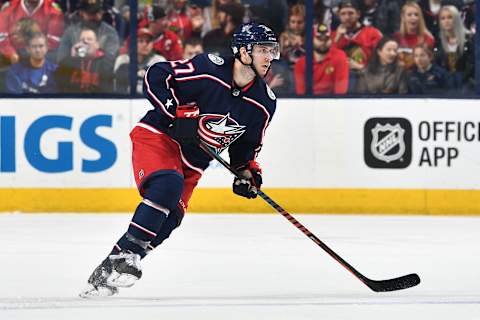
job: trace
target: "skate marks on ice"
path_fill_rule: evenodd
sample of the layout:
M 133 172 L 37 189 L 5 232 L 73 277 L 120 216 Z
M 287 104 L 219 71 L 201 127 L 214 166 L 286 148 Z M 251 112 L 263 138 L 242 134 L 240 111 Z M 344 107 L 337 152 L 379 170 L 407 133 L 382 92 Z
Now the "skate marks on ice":
M 152 297 L 106 297 L 86 299 L 73 297 L 17 298 L 0 298 L 0 310 L 44 310 L 67 309 L 126 308 L 191 308 L 206 307 L 210 308 L 239 307 L 283 307 L 322 306 L 382 306 L 409 305 L 413 306 L 430 305 L 448 305 L 452 306 L 473 305 L 480 305 L 480 296 L 451 297 L 443 296 L 375 297 L 360 297 L 352 295 L 347 297 L 322 295 L 316 296 L 288 296 L 284 295 L 280 296 L 216 296 Z

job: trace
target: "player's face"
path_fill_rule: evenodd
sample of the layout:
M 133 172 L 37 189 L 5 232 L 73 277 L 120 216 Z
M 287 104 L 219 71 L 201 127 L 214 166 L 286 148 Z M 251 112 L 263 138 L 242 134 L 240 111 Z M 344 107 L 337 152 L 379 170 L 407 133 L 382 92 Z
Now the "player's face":
M 409 30 L 417 30 L 419 26 L 420 16 L 420 12 L 414 7 L 407 7 L 404 14 L 404 20 L 408 31 Z
M 349 7 L 345 7 L 340 10 L 339 15 L 341 24 L 347 28 L 347 29 L 354 28 L 356 25 L 359 19 L 359 12 L 354 8 Z
M 37 37 L 32 39 L 29 43 L 27 50 L 31 57 L 36 60 L 40 60 L 44 58 L 46 55 L 48 50 L 47 47 L 46 39 L 42 37 Z
M 387 41 L 381 49 L 377 51 L 378 56 L 379 54 L 380 61 L 382 65 L 388 65 L 394 62 L 397 57 L 398 53 L 398 46 L 397 42 L 393 41 Z
M 422 48 L 416 47 L 413 54 L 414 56 L 414 61 L 417 68 L 421 70 L 425 70 L 429 67 L 431 63 L 431 59 L 427 52 Z
M 274 47 L 265 45 L 254 45 L 252 50 L 253 62 L 254 66 L 257 71 L 261 76 L 265 76 L 269 69 L 272 62 L 277 55 L 278 47 Z
M 453 14 L 448 10 L 444 9 L 440 11 L 439 18 L 440 28 L 448 32 L 453 30 L 454 23 L 453 22 Z

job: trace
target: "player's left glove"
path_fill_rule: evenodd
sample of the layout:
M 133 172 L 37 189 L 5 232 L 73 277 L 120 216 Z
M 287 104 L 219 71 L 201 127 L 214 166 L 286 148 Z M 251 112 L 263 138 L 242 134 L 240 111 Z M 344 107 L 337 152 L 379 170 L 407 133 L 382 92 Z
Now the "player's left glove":
M 251 199 L 257 197 L 258 190 L 259 190 L 262 184 L 262 171 L 259 165 L 256 161 L 252 160 L 247 163 L 247 164 L 240 166 L 235 169 L 239 172 L 240 178 L 235 177 L 233 184 L 233 192 L 238 195 Z
M 170 133 L 172 137 L 179 142 L 186 144 L 198 144 L 199 140 L 198 133 L 198 125 L 199 110 L 198 106 L 194 105 L 179 105 L 176 110 L 176 116 L 173 122 L 173 126 Z

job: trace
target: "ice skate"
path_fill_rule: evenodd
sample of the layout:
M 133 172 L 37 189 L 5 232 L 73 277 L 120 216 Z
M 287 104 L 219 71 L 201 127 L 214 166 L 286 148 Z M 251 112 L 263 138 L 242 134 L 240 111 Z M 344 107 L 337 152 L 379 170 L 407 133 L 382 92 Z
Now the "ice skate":
M 107 277 L 107 285 L 117 288 L 118 287 L 129 287 L 133 286 L 135 282 L 141 278 L 142 274 L 140 263 L 140 255 L 132 253 L 121 252 L 117 255 L 110 255 L 109 259 L 112 265 L 112 270 L 111 274 Z
M 112 263 L 108 257 L 102 261 L 102 262 L 93 272 L 89 278 L 87 286 L 78 296 L 85 298 L 104 297 L 112 296 L 118 293 L 118 288 L 111 286 L 107 284 L 107 278 L 111 275 L 112 271 Z

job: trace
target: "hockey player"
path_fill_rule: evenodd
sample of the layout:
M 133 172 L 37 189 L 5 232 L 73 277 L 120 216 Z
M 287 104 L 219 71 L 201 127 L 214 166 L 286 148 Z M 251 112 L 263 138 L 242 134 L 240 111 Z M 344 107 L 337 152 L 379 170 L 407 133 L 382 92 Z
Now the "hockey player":
M 200 54 L 190 60 L 173 61 L 156 63 L 149 68 L 144 79 L 144 94 L 154 107 L 137 124 L 130 134 L 133 146 L 132 156 L 135 181 L 143 199 L 136 209 L 127 231 L 117 242 L 109 255 L 93 272 L 88 281 L 88 286 L 80 295 L 84 297 L 114 295 L 120 287 L 131 287 L 142 275 L 140 261 L 149 252 L 162 243 L 181 222 L 193 191 L 204 170 L 208 167 L 211 157 L 199 147 L 199 139 L 218 153 L 228 148 L 231 165 L 243 174 L 243 179 L 234 178 L 233 192 L 247 198 L 255 198 L 262 183 L 262 171 L 255 160 L 262 146 L 265 131 L 271 120 L 276 106 L 276 97 L 263 79 L 269 70 L 272 61 L 279 58 L 279 48 L 277 38 L 270 28 L 262 24 L 249 23 L 241 25 L 233 35 L 232 45 L 233 57 L 221 57 L 210 54 Z

